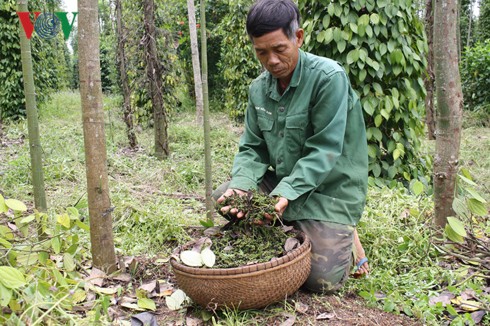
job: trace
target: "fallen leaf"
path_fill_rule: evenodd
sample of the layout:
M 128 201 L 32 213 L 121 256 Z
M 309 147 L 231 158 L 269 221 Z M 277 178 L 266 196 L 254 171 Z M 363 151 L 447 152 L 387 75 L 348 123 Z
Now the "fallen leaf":
M 157 282 L 155 281 L 151 281 L 151 282 L 144 284 L 139 287 L 139 289 L 145 290 L 148 293 L 152 293 L 155 289 L 157 285 Z
M 282 314 L 282 315 L 288 318 L 283 322 L 279 325 L 282 326 L 290 326 L 294 325 L 295 321 L 296 321 L 296 317 L 294 315 L 286 313 Z
M 465 300 L 461 299 L 460 302 L 460 308 L 466 311 L 474 312 L 475 311 L 482 309 L 482 304 L 479 302 L 472 300 Z
M 284 232 L 288 232 L 294 229 L 294 227 L 292 226 L 283 226 L 281 227 Z
M 156 306 L 155 302 L 151 299 L 147 298 L 140 298 L 142 299 L 138 299 L 137 306 L 146 310 L 150 310 L 154 311 L 156 310 Z
M 93 310 L 96 304 L 96 301 L 94 300 L 92 301 L 86 301 L 81 305 L 73 306 L 73 310 L 76 311 L 89 311 Z
M 463 300 L 467 300 L 476 299 L 476 294 L 474 290 L 472 289 L 467 289 L 462 292 L 461 293 L 460 295 Z
M 166 299 L 166 303 L 167 307 L 171 310 L 178 310 L 182 308 L 182 302 L 180 302 L 175 298 L 171 296 L 169 296 L 164 299 Z
M 127 267 L 131 265 L 135 259 L 135 257 L 133 256 L 125 256 L 123 260 L 124 265 L 126 265 L 123 267 Z
M 286 252 L 292 251 L 293 250 L 298 247 L 299 247 L 300 243 L 298 239 L 294 238 L 288 238 L 285 243 L 284 248 Z
M 87 292 L 87 297 L 85 301 L 88 302 L 94 302 L 96 299 L 97 295 L 93 292 Z M 89 290 L 87 286 L 85 288 L 86 292 L 87 291 Z
M 203 325 L 203 322 L 199 319 L 191 317 L 186 317 L 186 325 L 189 326 L 199 326 Z
M 323 313 L 319 314 L 316 318 L 316 320 L 327 320 L 331 319 L 335 317 L 335 314 L 333 313 Z
M 74 306 L 72 307 L 72 311 L 77 312 L 86 312 L 92 310 L 92 307 L 88 307 L 88 306 L 83 305 L 81 306 Z
M 137 299 L 133 297 L 125 296 L 121 298 L 120 302 L 121 304 L 126 303 L 136 303 L 137 301 Z
M 214 226 L 216 227 L 211 227 L 204 230 L 203 234 L 209 237 L 214 236 L 220 232 L 221 231 L 221 227 L 219 226 Z
M 212 243 L 212 240 L 208 237 L 202 237 L 198 239 L 193 246 L 192 251 L 194 251 L 198 253 L 201 253 L 204 247 L 210 247 Z
M 15 232 L 16 231 L 18 231 L 18 229 L 16 225 L 14 223 L 8 222 L 7 224 L 10 229 Z
M 188 297 L 183 290 L 177 289 L 172 295 L 173 297 L 182 302 L 183 302 L 188 299 Z
M 119 309 L 117 310 L 112 307 L 109 307 L 107 310 L 107 315 L 109 318 L 109 320 L 114 320 L 119 319 L 120 315 L 119 317 L 120 310 Z
M 187 296 L 182 290 L 178 289 L 172 295 L 165 298 L 166 300 L 167 307 L 171 310 L 178 310 L 182 308 L 185 301 L 186 301 L 187 297 Z
M 475 323 L 476 324 L 480 323 L 482 319 L 486 313 L 484 310 L 481 310 L 473 312 L 470 315 L 471 317 Z
M 147 312 L 142 312 L 144 313 L 140 313 L 133 316 L 131 316 L 131 325 L 158 326 L 157 319 L 156 321 L 156 317 L 153 313 Z
M 190 250 L 185 250 L 180 253 L 180 258 L 183 263 L 188 266 L 193 267 L 201 267 L 202 263 L 201 254 L 198 252 Z
M 160 258 L 155 260 L 155 264 L 160 265 L 164 264 L 168 262 L 169 262 L 169 258 Z
M 141 308 L 135 303 L 122 303 L 121 305 L 122 307 L 138 311 L 143 311 L 145 310 Z
M 124 268 L 121 268 L 121 270 L 126 270 L 126 268 L 128 269 L 131 274 L 133 274 L 136 272 L 138 265 L 138 260 L 137 260 L 132 256 L 128 257 L 125 257 L 123 264 L 124 264 Z
M 201 258 L 204 265 L 211 268 L 212 267 L 214 266 L 216 259 L 216 257 L 213 251 L 208 247 L 204 249 L 203 249 L 201 253 Z
M 83 302 L 87 297 L 87 295 L 86 291 L 79 289 L 78 289 L 73 293 L 72 298 L 72 299 L 74 303 L 78 303 Z
M 122 282 L 127 283 L 131 281 L 131 275 L 128 273 L 121 273 L 112 277 L 113 280 L 116 280 Z
M 5 203 L 5 205 L 15 211 L 20 211 L 22 212 L 27 210 L 27 209 L 26 205 L 22 202 L 18 200 L 14 199 L 6 199 L 4 203 Z
M 167 296 L 171 295 L 174 291 L 174 287 L 173 285 L 160 280 L 159 283 L 159 288 L 160 290 L 157 296 Z
M 305 304 L 301 302 L 295 302 L 295 311 L 299 312 L 300 313 L 307 313 L 305 312 L 309 309 L 308 305 Z
M 104 281 L 107 276 L 105 272 L 94 267 L 91 271 L 89 276 L 84 280 L 87 282 L 88 282 L 93 285 L 101 287 L 103 285 Z
M 101 294 L 112 295 L 117 293 L 120 287 L 121 286 L 113 287 L 102 287 L 94 286 L 94 287 L 90 289 L 97 293 Z
M 445 306 L 449 304 L 451 304 L 452 298 L 453 300 L 455 296 L 451 292 L 445 291 L 444 291 L 438 296 L 430 297 L 429 300 L 429 306 L 432 306 L 439 302 L 441 302 L 443 306 Z
M 229 245 L 227 246 L 224 248 L 223 247 L 223 251 L 229 251 L 233 250 L 233 246 Z

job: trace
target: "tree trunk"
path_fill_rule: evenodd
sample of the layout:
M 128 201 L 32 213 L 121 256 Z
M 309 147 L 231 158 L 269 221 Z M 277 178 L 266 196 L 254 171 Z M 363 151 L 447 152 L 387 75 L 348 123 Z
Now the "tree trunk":
M 458 58 L 458 62 L 462 61 L 461 60 L 461 31 L 460 27 L 461 23 L 460 24 L 461 18 L 461 12 L 462 10 L 461 1 L 457 1 L 456 8 L 456 24 L 455 22 L 456 28 L 456 32 L 457 38 L 456 42 Z
M 214 208 L 212 197 L 212 164 L 210 142 L 209 102 L 208 95 L 208 81 L 207 77 L 208 73 L 207 54 L 207 33 L 206 29 L 205 0 L 201 0 L 200 3 L 201 25 L 201 47 L 202 81 L 203 94 L 204 114 L 203 124 L 204 126 L 204 135 L 205 157 L 205 192 L 207 216 L 208 220 L 212 220 Z
M 144 0 L 144 21 L 145 33 L 144 40 L 146 51 L 145 56 L 147 68 L 147 74 L 150 90 L 150 94 L 152 102 L 155 134 L 155 156 L 161 160 L 167 158 L 169 154 L 168 138 L 167 131 L 167 115 L 164 107 L 163 94 L 163 68 L 159 60 L 156 41 L 157 36 L 154 22 L 155 8 L 154 0 Z
M 203 125 L 203 96 L 202 87 L 201 72 L 199 58 L 199 53 L 197 41 L 197 33 L 196 28 L 195 13 L 194 0 L 187 0 L 188 14 L 190 34 L 192 62 L 194 75 L 194 79 L 196 102 L 196 120 L 198 125 Z
M 42 163 L 42 150 L 40 138 L 37 107 L 33 71 L 33 67 L 30 41 L 26 36 L 21 25 L 20 25 L 20 33 L 21 55 L 25 96 L 26 100 L 26 111 L 28 127 L 28 132 L 32 178 L 35 207 L 38 211 L 45 212 L 47 208 L 44 184 L 44 177 Z M 28 12 L 28 0 L 18 0 L 18 12 Z
M 434 106 L 434 66 L 433 57 L 434 53 L 433 40 L 434 20 L 433 11 L 433 0 L 426 0 L 425 24 L 425 28 L 427 37 L 428 46 L 427 61 L 427 75 L 424 81 L 425 86 L 427 93 L 425 100 L 426 122 L 428 137 L 429 140 L 434 140 L 435 136 L 436 124 Z
M 473 2 L 471 1 L 470 0 L 470 4 L 468 12 L 469 12 L 468 19 L 469 19 L 468 24 L 467 34 L 466 47 L 470 47 L 471 43 L 471 36 L 472 24 L 473 18 L 472 20 L 473 11 L 472 6 L 473 8 Z
M 458 9 L 457 0 L 435 0 L 434 21 L 434 53 L 437 106 L 437 132 L 436 149 L 434 161 L 434 190 L 435 212 L 434 223 L 443 228 L 447 221 L 447 217 L 453 215 L 452 203 L 454 199 L 455 183 L 457 174 L 461 134 L 463 101 L 458 62 L 458 54 L 457 15 Z
M 93 266 L 107 272 L 113 272 L 116 268 L 116 259 L 113 238 L 111 208 L 108 184 L 107 159 L 104 124 L 99 48 L 98 0 L 78 0 L 78 39 L 80 88 L 82 111 L 86 168 L 88 203 L 90 220 L 91 249 L 93 261 Z
M 122 19 L 122 5 L 121 0 L 116 0 L 116 21 L 118 45 L 117 60 L 120 75 L 120 79 L 123 95 L 123 116 L 126 126 L 126 130 L 130 148 L 135 149 L 137 146 L 137 140 L 134 128 L 133 117 L 133 113 L 131 105 L 131 91 L 129 86 L 126 68 L 125 43 L 125 28 Z

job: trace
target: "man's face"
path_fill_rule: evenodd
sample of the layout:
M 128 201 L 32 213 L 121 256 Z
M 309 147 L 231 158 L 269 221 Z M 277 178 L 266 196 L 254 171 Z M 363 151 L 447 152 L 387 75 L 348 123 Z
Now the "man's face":
M 299 54 L 298 49 L 302 46 L 304 32 L 302 29 L 298 29 L 295 40 L 290 40 L 284 33 L 282 28 L 259 37 L 252 37 L 253 46 L 257 56 L 262 65 L 275 77 L 279 79 L 286 79 L 292 75 L 298 61 Z

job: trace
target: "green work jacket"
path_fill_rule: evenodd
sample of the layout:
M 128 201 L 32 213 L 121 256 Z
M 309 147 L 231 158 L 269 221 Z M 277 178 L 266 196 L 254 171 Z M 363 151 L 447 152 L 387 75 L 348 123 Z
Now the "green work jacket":
M 352 88 L 344 70 L 336 61 L 300 51 L 298 62 L 289 85 L 282 95 L 278 91 L 278 80 L 266 71 L 253 81 L 249 90 L 249 98 L 245 121 L 245 128 L 239 142 L 239 152 L 235 156 L 230 187 L 245 190 L 257 189 L 267 169 L 273 169 L 279 182 L 270 195 L 285 197 L 290 201 L 282 219 L 289 221 L 309 219 L 328 221 L 348 225 L 356 225 L 362 214 L 366 198 L 368 171 L 368 157 L 365 127 L 359 98 Z

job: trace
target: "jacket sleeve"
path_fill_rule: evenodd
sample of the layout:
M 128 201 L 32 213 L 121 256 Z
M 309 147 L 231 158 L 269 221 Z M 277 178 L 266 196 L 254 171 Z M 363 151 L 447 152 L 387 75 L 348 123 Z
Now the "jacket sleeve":
M 266 144 L 262 133 L 258 126 L 257 117 L 257 113 L 253 104 L 249 96 L 245 119 L 245 125 L 244 132 L 240 139 L 238 152 L 235 156 L 232 171 L 232 179 L 229 187 L 244 190 L 248 190 L 257 189 L 258 185 L 269 167 L 269 156 Z
M 295 164 L 290 174 L 282 179 L 271 194 L 284 197 L 290 200 L 295 200 L 300 196 L 316 189 L 327 177 L 334 167 L 339 157 L 342 153 L 349 107 L 349 83 L 344 71 L 336 70 L 317 83 L 318 91 L 315 96 L 315 101 L 311 109 L 310 120 L 314 133 L 306 140 L 303 151 L 304 154 Z

